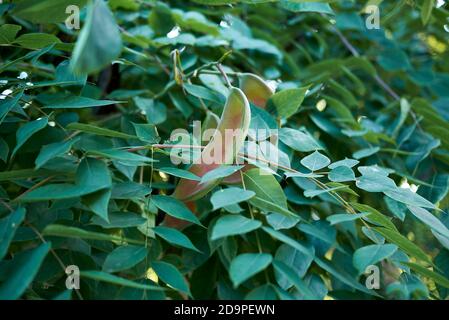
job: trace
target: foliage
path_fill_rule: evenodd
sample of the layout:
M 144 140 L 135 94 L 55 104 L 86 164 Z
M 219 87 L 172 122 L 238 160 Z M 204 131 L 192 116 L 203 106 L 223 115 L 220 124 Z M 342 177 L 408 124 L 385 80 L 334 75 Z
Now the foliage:
M 448 9 L 434 1 L 402 1 L 196 0 L 192 1 L 102 0 L 79 1 L 25 0 L 0 3 L 0 299 L 371 299 L 447 299 L 449 291 L 449 126 L 449 98 Z M 178 128 L 191 132 L 193 120 L 200 120 L 204 128 L 243 128 L 244 135 L 239 137 L 245 161 L 237 164 L 242 154 L 223 154 L 230 163 L 213 166 L 174 164 L 170 156 L 174 147 L 169 135 Z M 366 29 L 364 8 L 371 4 L 380 5 L 380 29 Z M 80 290 L 67 290 L 65 268 L 73 264 L 81 270 Z M 70 29 L 65 23 L 67 5 L 79 5 L 82 30 Z M 366 288 L 366 270 L 371 264 L 380 267 L 380 289 Z M 255 151 L 268 146 L 277 152 L 276 158 L 252 156 Z M 179 157 L 198 155 L 198 148 L 179 148 Z M 275 134 L 255 134 L 257 129 L 277 129 Z M 191 134 L 180 137 L 190 142 Z

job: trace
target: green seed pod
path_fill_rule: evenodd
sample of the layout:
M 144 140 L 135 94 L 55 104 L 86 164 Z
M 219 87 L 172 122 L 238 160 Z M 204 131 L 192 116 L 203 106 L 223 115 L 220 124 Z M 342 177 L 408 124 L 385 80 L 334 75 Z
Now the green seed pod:
M 274 92 L 266 83 L 263 79 L 256 75 L 248 73 L 243 73 L 245 74 L 240 75 L 240 86 L 242 90 L 245 94 L 250 102 L 262 109 L 266 109 L 266 104 L 268 100 L 274 93 Z M 241 184 L 241 173 L 238 171 L 227 177 L 223 179 L 222 183 L 231 185 L 236 184 Z M 250 164 L 246 164 L 242 169 L 243 172 L 251 169 L 256 167 Z
M 238 152 L 243 144 L 248 132 L 251 117 L 251 113 L 248 101 L 244 93 L 239 88 L 231 88 L 228 98 L 224 107 L 222 115 L 217 127 L 210 141 L 203 150 L 201 154 L 201 163 L 191 165 L 189 171 L 201 177 L 208 172 L 217 168 L 223 164 L 232 164 Z M 218 179 L 202 183 L 198 181 L 185 179 L 181 179 L 178 184 L 173 194 L 174 197 L 183 201 L 192 201 L 201 198 L 217 185 L 221 181 Z M 207 162 L 203 160 L 212 158 L 220 161 Z M 230 133 L 234 134 L 232 139 L 226 138 Z
M 263 109 L 266 109 L 266 104 L 269 98 L 274 94 L 274 90 L 260 77 L 256 75 L 249 73 L 244 73 L 239 75 L 240 87 L 247 97 L 250 102 L 259 107 Z

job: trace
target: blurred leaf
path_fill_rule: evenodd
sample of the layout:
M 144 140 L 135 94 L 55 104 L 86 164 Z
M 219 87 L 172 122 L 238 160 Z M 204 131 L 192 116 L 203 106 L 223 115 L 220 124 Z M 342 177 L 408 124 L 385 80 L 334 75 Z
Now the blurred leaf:
M 109 64 L 115 59 L 117 59 L 122 49 L 122 44 L 120 32 L 113 15 L 104 1 L 100 0 L 95 0 L 88 5 L 88 11 L 85 23 L 79 35 L 72 55 L 71 66 L 75 73 L 80 74 L 88 74 L 99 70 Z
M 26 212 L 25 208 L 20 207 L 0 220 L 0 262 L 6 254 L 9 246 L 13 238 L 15 233 L 24 219 Z
M 20 297 L 27 288 L 39 271 L 41 265 L 50 249 L 51 245 L 50 243 L 45 243 L 36 248 L 22 252 L 12 260 L 13 267 L 11 267 L 12 273 L 7 278 L 7 280 L 0 285 L 0 300 L 14 300 Z

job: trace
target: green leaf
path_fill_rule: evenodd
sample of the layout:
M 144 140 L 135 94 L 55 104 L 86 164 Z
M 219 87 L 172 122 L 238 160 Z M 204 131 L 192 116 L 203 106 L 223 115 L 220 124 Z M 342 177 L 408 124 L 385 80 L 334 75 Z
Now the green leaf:
M 292 247 L 286 244 L 283 244 L 277 249 L 274 261 L 280 261 L 287 265 L 294 270 L 296 277 L 301 278 L 305 276 L 313 261 L 313 257 L 306 255 Z M 294 284 L 290 279 L 280 272 L 275 269 L 275 277 L 280 287 L 286 290 L 290 289 Z
M 190 180 L 199 181 L 201 180 L 201 178 L 189 171 L 181 169 L 169 167 L 158 168 L 159 172 L 160 171 L 168 174 L 174 176 Z
M 65 141 L 48 144 L 43 146 L 38 156 L 35 161 L 36 169 L 40 168 L 52 159 L 65 154 L 69 152 L 74 144 L 80 139 L 76 138 Z
M 88 74 L 99 70 L 109 64 L 114 60 L 118 58 L 122 49 L 122 42 L 120 32 L 113 15 L 104 1 L 100 0 L 94 0 L 88 7 L 87 15 L 85 23 L 79 35 L 72 55 L 71 66 L 75 73 L 80 74 Z
M 112 192 L 112 198 L 115 199 L 127 199 L 125 200 L 132 199 L 141 199 L 145 197 L 151 193 L 152 189 L 147 185 L 129 181 L 127 182 L 123 182 L 114 184 Z
M 320 267 L 325 270 L 331 274 L 336 278 L 345 284 L 353 288 L 365 293 L 372 295 L 378 295 L 373 291 L 369 290 L 354 279 L 351 275 L 346 272 L 342 270 L 339 270 L 335 268 L 330 264 L 326 261 L 317 257 L 315 257 L 315 261 L 318 265 Z
M 355 175 L 352 169 L 346 166 L 340 166 L 336 167 L 330 171 L 328 177 L 330 181 L 337 182 L 344 182 L 351 181 L 355 180 Z
M 231 175 L 241 169 L 244 166 L 224 166 L 224 165 L 217 168 L 210 171 L 209 171 L 201 177 L 201 183 L 205 183 L 214 180 L 223 178 Z
M 81 162 L 77 171 L 77 185 L 78 185 L 85 189 L 86 193 L 94 192 L 103 189 L 111 187 L 112 184 L 111 179 L 111 174 L 106 164 L 102 161 L 97 159 L 89 158 L 84 158 Z
M 359 150 L 356 152 L 354 152 L 352 156 L 356 159 L 360 159 L 365 158 L 377 153 L 380 149 L 380 147 L 372 147 L 368 148 Z
M 16 210 L 0 220 L 0 262 L 6 254 L 9 246 L 17 230 L 21 224 L 25 217 L 26 211 L 23 207 L 16 208 Z
M 141 246 L 137 246 L 129 245 L 127 246 L 122 246 L 118 247 L 108 254 L 103 264 L 103 271 L 110 273 L 116 272 L 129 269 L 133 267 L 144 259 L 147 255 L 147 248 Z
M 66 11 L 66 8 L 71 5 L 75 5 L 81 9 L 83 8 L 87 1 L 88 0 L 22 0 L 14 7 L 13 14 L 18 17 L 32 22 L 38 24 L 58 23 L 66 20 L 69 15 Z
M 292 282 L 299 291 L 304 295 L 304 299 L 307 300 L 317 300 L 317 298 L 314 293 L 310 290 L 306 284 L 297 274 L 293 268 L 292 268 L 286 264 L 280 261 L 274 260 L 273 262 L 273 266 L 275 270 L 284 275 L 288 280 Z
M 158 236 L 170 243 L 174 245 L 182 247 L 196 251 L 201 253 L 201 251 L 196 248 L 190 240 L 189 238 L 179 231 L 175 229 L 161 226 L 156 226 L 158 227 L 153 228 L 154 233 Z
M 72 109 L 87 108 L 103 106 L 111 105 L 115 104 L 120 103 L 120 101 L 106 100 L 98 100 L 86 97 L 78 96 L 69 96 L 62 99 L 51 100 L 51 103 L 44 105 L 44 108 L 51 109 Z
M 421 196 L 413 192 L 409 189 L 401 188 L 397 188 L 384 191 L 384 194 L 393 199 L 399 202 L 409 205 L 409 206 L 422 207 L 434 209 L 436 208 L 435 205 L 430 202 Z
M 97 135 L 110 137 L 126 139 L 138 139 L 138 137 L 120 132 L 88 124 L 78 123 L 70 123 L 67 127 L 67 129 L 74 130 L 82 131 L 83 132 L 92 134 Z
M 366 213 L 352 214 L 334 214 L 327 217 L 326 220 L 330 222 L 331 225 L 333 225 L 350 221 L 353 221 L 367 216 L 371 214 L 368 212 L 364 212 Z
M 172 265 L 172 264 L 160 261 L 155 261 L 150 264 L 156 273 L 159 278 L 166 283 L 171 287 L 189 295 L 191 295 L 190 290 L 186 281 L 182 275 L 177 268 Z
M 289 229 L 293 227 L 301 220 L 297 217 L 286 215 L 275 212 L 274 213 L 268 214 L 266 219 L 267 219 L 268 224 L 274 228 L 275 230 L 288 229 Z
M 373 230 L 379 233 L 388 241 L 395 244 L 402 250 L 406 253 L 420 260 L 428 263 L 432 265 L 432 262 L 425 252 L 415 244 L 397 232 L 397 231 L 380 227 L 374 227 Z
M 53 44 L 57 44 L 61 43 L 61 40 L 53 34 L 43 33 L 28 33 L 20 36 L 14 40 L 14 43 L 28 49 L 40 49 L 49 46 Z
M 0 300 L 14 300 L 20 298 L 39 271 L 40 267 L 51 247 L 50 243 L 44 243 L 36 248 L 28 251 L 22 252 L 13 259 L 11 268 L 12 272 L 0 286 Z
M 351 202 L 350 205 L 362 213 L 368 212 L 370 214 L 365 217 L 367 218 L 363 217 L 365 220 L 371 221 L 379 225 L 392 230 L 397 231 L 396 227 L 395 226 L 388 217 L 384 215 L 375 209 L 367 205 L 362 204 L 353 202 Z
M 109 203 L 111 196 L 111 189 L 105 189 L 90 194 L 83 197 L 82 201 L 90 210 L 103 219 L 107 222 L 109 221 L 108 214 L 108 209 Z
M 142 142 L 143 141 L 150 143 L 155 143 L 159 141 L 160 139 L 158 135 L 157 129 L 155 125 L 151 124 L 139 124 L 133 123 L 136 133 L 136 134 Z
M 313 257 L 314 253 L 313 249 L 310 249 L 302 245 L 298 242 L 292 238 L 280 232 L 267 227 L 262 227 L 263 230 L 274 238 L 292 247 L 309 257 Z
M 231 188 L 222 189 L 216 192 L 211 196 L 210 200 L 213 206 L 213 210 L 215 210 L 228 206 L 242 202 L 250 199 L 255 196 L 255 192 L 249 190 L 245 190 L 237 187 L 229 187 Z
M 353 263 L 356 268 L 360 274 L 364 273 L 367 267 L 371 265 L 374 265 L 380 261 L 385 259 L 389 257 L 395 253 L 397 249 L 397 246 L 393 244 L 382 244 L 380 245 L 371 245 L 360 248 L 355 251 L 353 257 Z
M 289 128 L 281 128 L 279 131 L 279 139 L 288 146 L 295 150 L 302 152 L 307 152 L 319 150 L 323 149 L 319 144 L 313 137 L 298 130 L 293 129 Z
M 105 221 L 102 217 L 96 216 L 92 217 L 91 224 L 100 226 L 106 229 L 136 227 L 145 223 L 146 219 L 143 218 L 139 215 L 135 213 L 131 212 L 114 212 L 109 214 L 109 222 Z
M 3 24 L 0 28 L 0 44 L 8 44 L 12 43 L 15 39 L 17 34 L 22 28 L 20 25 L 10 24 Z
M 331 162 L 329 158 L 323 155 L 317 151 L 316 151 L 311 154 L 301 159 L 300 163 L 307 168 L 312 171 L 320 170 L 321 169 L 328 166 Z
M 156 195 L 151 197 L 151 202 L 157 207 L 161 210 L 165 212 L 169 215 L 175 218 L 191 222 L 201 226 L 202 224 L 191 210 L 182 202 L 172 197 L 161 195 Z
M 8 159 L 9 149 L 9 145 L 3 140 L 5 139 L 0 138 L 0 160 L 1 160 L 6 163 Z
M 0 124 L 1 124 L 6 116 L 18 103 L 22 97 L 23 95 L 23 91 L 18 92 L 13 98 L 7 98 L 3 100 L 0 100 Z
M 93 270 L 91 271 L 81 271 L 81 277 L 92 279 L 98 281 L 105 282 L 120 286 L 127 287 L 144 290 L 155 291 L 162 291 L 166 289 L 158 286 L 150 285 L 139 283 L 120 277 L 105 272 Z
M 361 189 L 370 192 L 385 192 L 396 189 L 396 186 L 394 182 L 391 178 L 381 175 L 362 175 L 361 177 L 357 178 L 356 182 L 356 186 Z
M 95 240 L 105 241 L 109 241 L 121 243 L 126 243 L 126 242 L 134 244 L 145 244 L 145 242 L 143 241 L 116 236 L 98 232 L 94 232 L 88 231 L 78 228 L 55 224 L 47 226 L 43 231 L 43 235 L 64 237 L 71 238 L 77 238 Z
M 18 179 L 29 178 L 45 176 L 48 176 L 51 172 L 48 170 L 44 170 L 24 169 L 20 169 L 18 170 L 14 170 L 2 172 L 0 172 L 0 181 L 6 181 Z
M 280 6 L 283 8 L 293 12 L 315 12 L 333 15 L 335 13 L 334 12 L 328 3 L 312 2 L 300 2 L 288 0 L 280 0 Z
M 288 118 L 296 113 L 303 101 L 305 96 L 306 91 L 309 89 L 309 86 L 300 88 L 296 89 L 286 89 L 276 93 L 269 99 L 268 104 L 268 111 L 282 118 Z
M 413 215 L 436 232 L 449 239 L 449 229 L 436 217 L 432 214 L 426 210 L 422 208 L 411 206 L 409 204 L 408 208 Z
M 322 190 L 323 189 L 313 190 L 305 190 L 304 192 L 304 196 L 307 197 L 313 198 L 313 197 L 328 193 L 335 192 L 335 191 L 344 189 L 347 186 L 342 186 L 344 185 L 340 186 L 339 186 Z
M 328 166 L 329 169 L 334 169 L 341 166 L 345 166 L 351 168 L 358 164 L 360 162 L 357 160 L 345 158 L 344 160 L 341 160 L 333 163 Z
M 104 149 L 102 150 L 88 150 L 88 154 L 91 154 L 109 159 L 120 161 L 122 163 L 133 165 L 142 165 L 147 163 L 155 161 L 151 158 L 134 153 L 125 150 L 115 149 Z
M 249 253 L 245 253 L 247 254 L 242 254 L 234 258 L 231 263 L 229 271 L 229 274 L 234 287 L 237 288 L 241 284 L 256 274 L 265 269 L 270 265 L 272 261 L 272 257 L 270 254 L 262 253 L 255 254 Z
M 257 220 L 247 218 L 243 216 L 237 215 L 227 215 L 219 218 L 216 222 L 212 230 L 211 236 L 211 240 L 216 240 L 221 238 L 230 236 L 235 235 L 242 235 L 255 230 L 262 226 L 261 222 Z
M 254 168 L 245 172 L 243 175 L 246 189 L 255 192 L 257 198 L 270 202 L 287 210 L 287 200 L 285 195 L 281 187 L 277 181 L 274 176 L 258 168 Z M 254 198 L 249 201 L 253 203 Z
M 225 103 L 225 97 L 217 92 L 209 89 L 202 86 L 190 84 L 184 84 L 184 87 L 187 92 L 195 97 L 214 102 L 215 103 L 222 105 Z
M 283 207 L 268 200 L 267 200 L 256 196 L 250 199 L 251 204 L 260 209 L 267 212 L 273 212 L 281 214 L 285 216 L 299 219 L 300 217 L 296 214 Z
M 411 268 L 411 269 L 425 277 L 432 279 L 434 282 L 446 288 L 449 288 L 449 279 L 440 274 L 430 270 L 422 266 L 415 263 L 409 262 L 403 262 L 403 263 Z
M 29 122 L 19 128 L 16 133 L 16 146 L 13 150 L 11 157 L 13 157 L 16 153 L 23 145 L 32 135 L 46 127 L 48 123 L 48 119 L 49 118 L 45 117 L 43 118 Z
M 423 0 L 423 3 L 421 9 L 421 18 L 423 25 L 426 25 L 428 22 L 431 16 L 433 8 L 435 7 L 435 0 Z

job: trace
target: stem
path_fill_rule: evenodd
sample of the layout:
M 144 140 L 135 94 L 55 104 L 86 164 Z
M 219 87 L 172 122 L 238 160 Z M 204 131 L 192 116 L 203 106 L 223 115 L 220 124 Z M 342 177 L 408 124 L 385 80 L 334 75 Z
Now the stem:
M 223 69 L 221 65 L 222 64 L 217 64 L 215 67 L 217 68 L 223 77 L 225 81 L 227 86 L 230 87 L 232 87 L 232 85 L 226 73 Z

